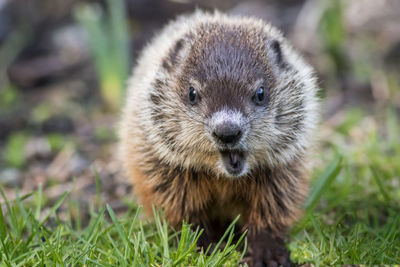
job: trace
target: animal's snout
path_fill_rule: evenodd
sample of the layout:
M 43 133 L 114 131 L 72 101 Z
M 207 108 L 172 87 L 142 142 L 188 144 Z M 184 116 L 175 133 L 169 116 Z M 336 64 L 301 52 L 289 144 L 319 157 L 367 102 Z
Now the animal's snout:
M 225 121 L 227 122 L 223 122 L 216 125 L 214 131 L 213 130 L 213 135 L 218 141 L 228 145 L 233 145 L 237 143 L 241 139 L 242 135 L 242 130 L 239 124 L 229 121 Z

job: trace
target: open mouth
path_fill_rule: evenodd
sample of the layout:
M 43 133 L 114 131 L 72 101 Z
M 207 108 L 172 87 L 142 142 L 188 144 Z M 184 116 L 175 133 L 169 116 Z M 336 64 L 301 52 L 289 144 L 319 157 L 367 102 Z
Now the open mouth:
M 225 168 L 228 173 L 233 176 L 239 176 L 242 174 L 245 167 L 246 161 L 245 162 L 246 156 L 244 151 L 236 150 L 222 150 L 224 151 L 220 151 L 222 157 L 222 161 Z

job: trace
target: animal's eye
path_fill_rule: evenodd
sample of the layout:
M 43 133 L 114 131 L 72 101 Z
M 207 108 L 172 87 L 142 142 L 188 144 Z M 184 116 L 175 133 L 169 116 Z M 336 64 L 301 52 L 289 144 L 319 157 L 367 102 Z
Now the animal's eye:
M 266 101 L 266 97 L 267 99 L 266 94 L 264 88 L 264 86 L 263 88 L 262 86 L 257 89 L 253 98 L 253 101 L 258 105 L 263 105 Z
M 192 87 L 190 87 L 189 90 L 188 94 L 188 98 L 191 104 L 196 104 L 198 100 L 198 94 L 196 90 Z

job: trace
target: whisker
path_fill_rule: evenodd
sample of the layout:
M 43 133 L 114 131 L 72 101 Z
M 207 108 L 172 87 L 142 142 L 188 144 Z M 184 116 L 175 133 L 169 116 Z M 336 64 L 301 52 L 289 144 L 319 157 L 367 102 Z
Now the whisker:
M 294 110 L 286 112 L 285 113 L 281 113 L 277 115 L 276 116 L 276 117 L 280 117 L 284 116 L 291 115 L 298 113 L 303 110 L 295 110 L 293 111 Z
M 163 106 L 166 107 L 173 109 L 177 109 L 187 116 L 190 119 L 204 126 L 205 124 L 204 122 L 195 118 L 194 118 L 183 109 L 181 107 L 177 106 L 172 106 L 168 104 L 163 103 Z

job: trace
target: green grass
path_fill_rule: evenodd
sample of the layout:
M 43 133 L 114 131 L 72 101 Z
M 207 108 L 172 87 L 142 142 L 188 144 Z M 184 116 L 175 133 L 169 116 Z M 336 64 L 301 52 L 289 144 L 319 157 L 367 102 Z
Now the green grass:
M 72 207 L 67 214 L 67 220 L 61 220 L 56 211 L 68 196 L 66 192 L 45 213 L 41 209 L 44 203 L 41 187 L 37 192 L 18 198 L 15 202 L 11 203 L 6 200 L 3 210 L 0 214 L 0 266 L 52 266 L 56 265 L 79 266 L 184 266 L 192 265 L 197 266 L 236 266 L 242 254 L 238 249 L 238 245 L 232 243 L 233 237 L 234 223 L 227 229 L 226 235 L 223 239 L 226 244 L 223 249 L 214 249 L 209 255 L 196 249 L 196 242 L 203 230 L 197 229 L 193 232 L 189 225 L 184 222 L 180 231 L 174 231 L 169 228 L 161 213 L 154 211 L 155 217 L 154 224 L 139 218 L 141 213 L 140 209 L 133 208 L 123 216 L 117 217 L 109 205 L 97 211 L 92 210 L 88 226 L 81 229 L 80 224 L 80 218 L 72 218 L 71 213 Z M 32 201 L 23 200 L 31 197 Z M 244 234 L 240 239 L 244 238 Z
M 126 86 L 126 81 L 130 72 L 130 61 L 129 37 L 130 35 L 128 21 L 123 0 L 106 0 L 106 10 L 102 10 L 98 4 L 78 4 L 74 12 L 77 20 L 86 30 L 90 47 L 92 54 L 99 84 L 101 95 L 110 110 L 115 111 L 119 109 L 124 96 L 124 89 Z
M 26 163 L 26 158 L 25 154 L 24 149 L 23 149 L 26 144 L 28 140 L 28 136 L 24 133 L 20 132 L 21 133 L 15 133 L 10 136 L 6 145 L 5 146 L 4 156 L 5 160 L 8 165 L 13 167 L 20 168 Z
M 400 171 L 400 132 L 397 118 L 392 110 L 375 118 L 368 116 L 358 110 L 350 110 L 343 114 L 342 122 L 326 132 L 320 153 L 317 158 L 321 161 L 313 172 L 312 189 L 305 204 L 305 216 L 291 231 L 288 246 L 291 251 L 292 260 L 299 263 L 312 263 L 318 266 L 337 264 L 394 264 L 400 262 L 400 187 L 399 183 Z M 140 210 L 134 204 L 127 213 L 117 216 L 109 206 L 98 205 L 90 208 L 90 219 L 87 226 L 82 226 L 82 220 L 78 215 L 79 204 L 69 201 L 68 195 L 64 194 L 50 208 L 40 186 L 37 192 L 17 198 L 14 202 L 3 202 L 0 217 L 0 266 L 36 266 L 40 265 L 101 266 L 235 266 L 239 263 L 246 245 L 244 240 L 241 246 L 232 243 L 233 237 L 233 223 L 227 231 L 223 241 L 227 244 L 223 249 L 216 249 L 209 253 L 196 250 L 196 243 L 202 230 L 192 231 L 187 223 L 183 223 L 181 231 L 177 232 L 169 228 L 161 213 L 155 211 L 155 222 L 144 220 Z M 97 179 L 98 198 L 96 203 L 101 203 L 101 192 L 99 180 Z M 60 208 L 63 201 L 68 204 Z
M 292 251 L 292 257 L 295 261 L 303 263 L 310 262 L 319 265 L 346 264 L 400 264 L 400 132 L 397 119 L 392 110 L 376 119 L 383 121 L 384 127 L 380 127 L 372 117 L 362 116 L 357 120 L 353 120 L 356 112 L 360 115 L 358 110 L 352 110 L 343 115 L 346 119 L 331 134 L 331 144 L 327 143 L 328 147 L 333 147 L 343 155 L 342 170 L 328 190 L 324 190 L 323 196 L 316 211 L 307 213 L 299 224 L 293 229 L 292 240 L 289 246 Z M 320 179 L 314 181 L 314 188 L 319 186 Z M 321 178 L 324 174 L 318 175 L 320 170 L 316 170 L 317 176 Z

